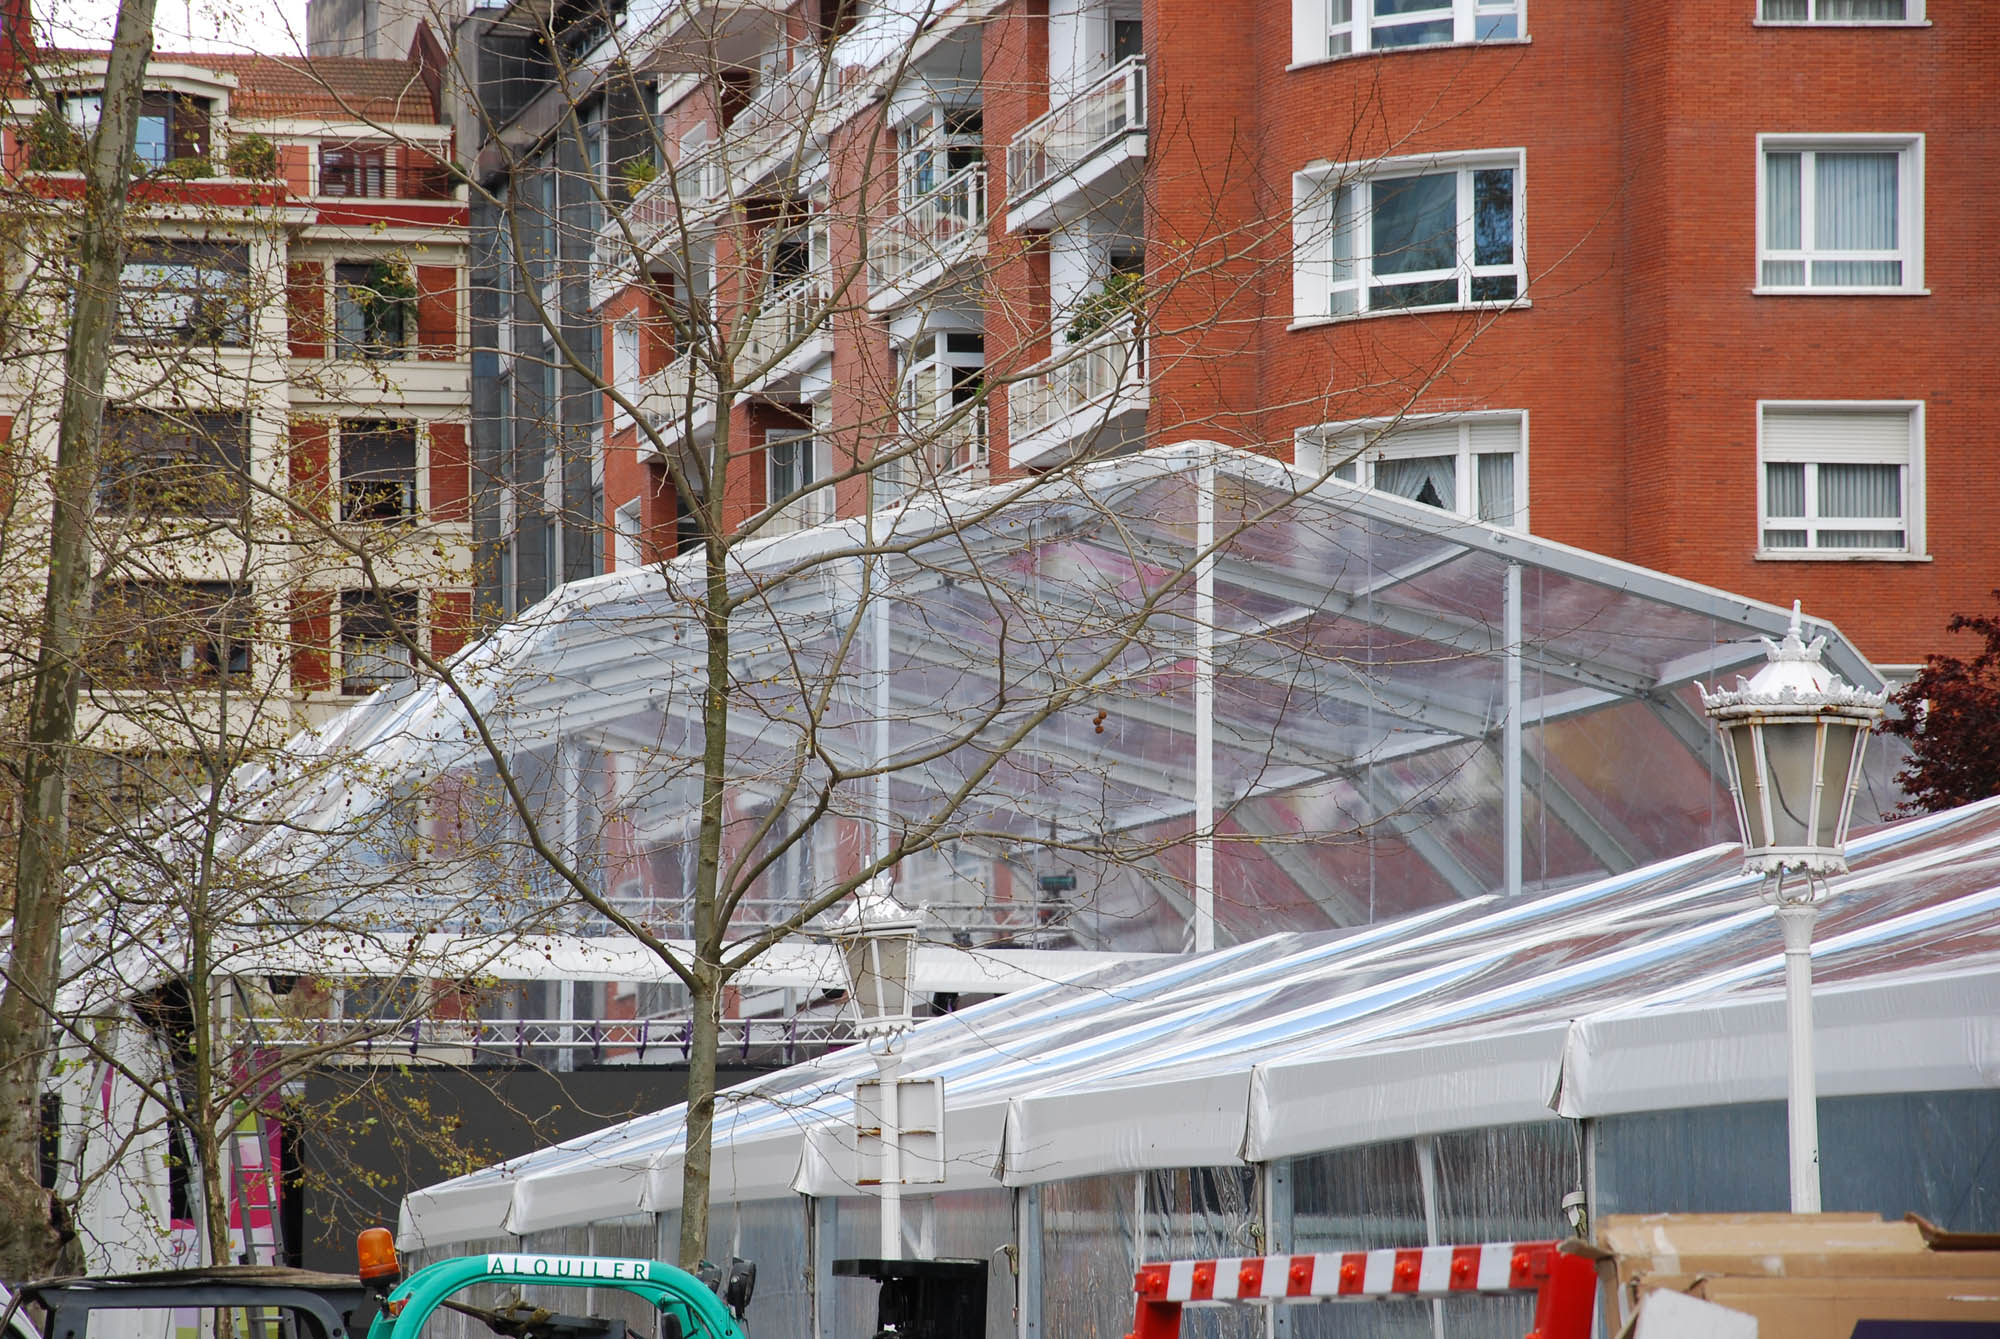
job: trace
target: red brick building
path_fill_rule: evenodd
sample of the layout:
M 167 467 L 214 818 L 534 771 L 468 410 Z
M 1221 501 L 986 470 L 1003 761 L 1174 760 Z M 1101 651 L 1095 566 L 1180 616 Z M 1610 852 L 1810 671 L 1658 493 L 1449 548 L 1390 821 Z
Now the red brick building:
M 920 475 L 1050 468 L 1082 455 L 1207 436 L 1272 452 L 1339 477 L 1777 603 L 1803 598 L 1885 665 L 1908 664 L 1941 647 L 1947 614 L 1981 605 L 1996 582 L 1986 518 L 2000 501 L 1976 407 L 1995 379 L 2000 310 L 1981 277 L 2000 226 L 1982 199 L 2000 161 L 2000 42 L 1944 0 L 1703 0 L 1636 8 L 1573 0 L 1304 0 L 1232 14 L 1166 0 L 1012 0 L 951 7 L 872 49 L 844 29 L 841 9 L 745 7 L 702 64 L 643 78 L 646 155 L 663 170 L 616 199 L 592 254 L 618 254 L 639 233 L 637 262 L 592 284 L 604 394 L 598 404 L 600 568 L 664 547 L 676 521 L 664 461 L 713 437 L 688 335 L 750 324 L 745 356 L 783 348 L 729 399 L 732 451 L 766 452 L 766 468 L 731 475 L 730 524 L 792 525 L 869 505 L 857 469 L 917 434 L 936 438 L 911 458 Z M 689 23 L 680 15 L 624 41 L 685 53 Z M 666 311 L 691 290 L 706 298 L 701 321 Z M 808 153 L 769 151 L 788 126 Z

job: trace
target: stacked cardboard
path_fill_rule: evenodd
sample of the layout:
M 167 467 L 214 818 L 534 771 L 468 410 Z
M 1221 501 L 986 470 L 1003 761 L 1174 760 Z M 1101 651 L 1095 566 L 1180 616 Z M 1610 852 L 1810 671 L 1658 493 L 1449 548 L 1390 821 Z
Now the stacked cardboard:
M 1963 1237 L 1937 1231 L 1919 1220 L 1889 1222 L 1865 1213 L 1608 1216 L 1600 1226 L 1595 1249 L 1581 1248 L 1599 1260 L 1606 1335 L 1643 1334 L 1650 1338 L 1714 1332 L 1662 1326 L 1666 1315 L 1639 1323 L 1646 1297 L 1657 1292 L 1681 1294 L 1755 1318 L 1760 1339 L 2000 1339 L 2000 1239 Z

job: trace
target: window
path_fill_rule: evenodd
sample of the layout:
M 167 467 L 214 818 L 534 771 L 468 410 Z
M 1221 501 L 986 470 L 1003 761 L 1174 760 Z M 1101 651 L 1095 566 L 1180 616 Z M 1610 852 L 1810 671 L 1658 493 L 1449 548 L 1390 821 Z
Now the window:
M 1370 51 L 1393 50 L 1453 43 L 1513 39 L 1521 35 L 1521 0 L 1293 0 L 1293 62 L 1302 63 Z
M 341 598 L 342 693 L 360 695 L 414 676 L 414 658 L 410 646 L 415 634 L 417 607 L 414 592 L 346 591 Z
M 389 262 L 335 264 L 335 356 L 390 360 L 405 358 L 415 296 L 414 286 L 405 270 Z
M 1907 137 L 1846 136 L 1820 141 L 1761 136 L 1759 286 L 1771 290 L 1835 292 L 1917 291 L 1921 289 L 1921 142 Z
M 612 329 L 611 366 L 611 381 L 619 396 L 628 404 L 636 404 L 641 392 L 640 359 L 640 332 L 637 323 L 629 318 L 615 322 Z M 614 402 L 614 428 L 622 428 L 633 420 L 625 405 Z
M 147 92 L 142 94 L 135 144 L 137 162 L 156 169 L 176 160 L 206 159 L 209 153 L 209 100 L 167 92 Z
M 1331 169 L 1295 177 L 1295 303 L 1298 319 L 1517 300 L 1525 292 L 1520 155 L 1514 151 L 1455 166 L 1414 169 L 1391 164 L 1358 177 Z
M 388 146 L 377 144 L 345 144 L 341 145 L 322 145 L 320 149 L 320 193 L 325 196 L 380 198 L 393 194 Z
M 227 583 L 113 582 L 100 586 L 94 603 L 87 663 L 91 682 L 108 688 L 165 687 L 249 672 L 254 607 L 249 589 Z
M 126 342 L 198 343 L 241 347 L 249 342 L 251 301 L 247 245 L 152 240 L 134 243 L 121 272 L 119 338 Z
M 641 503 L 639 499 L 634 499 L 616 509 L 613 515 L 613 555 L 616 570 L 632 570 L 642 565 L 642 524 Z
M 344 521 L 391 522 L 412 519 L 416 513 L 416 427 L 408 422 L 365 420 L 343 420 L 340 425 L 341 514 Z
M 1923 553 L 1921 488 L 1922 407 L 1919 403 L 1764 403 L 1759 405 L 1760 548 L 1767 556 L 1788 557 L 1810 553 L 1873 554 Z
M 891 497 L 906 483 L 933 479 L 959 470 L 976 469 L 986 463 L 988 421 L 983 396 L 984 339 L 981 333 L 951 331 L 927 334 L 914 341 L 902 354 L 901 427 L 917 449 L 884 468 L 877 492 Z
M 1333 477 L 1432 506 L 1465 518 L 1515 529 L 1527 529 L 1527 485 L 1524 452 L 1525 416 L 1516 412 L 1472 417 L 1407 418 L 1393 425 L 1365 424 L 1312 429 L 1300 436 L 1299 465 L 1315 474 L 1330 469 Z
M 766 526 L 764 534 L 782 533 L 815 525 L 827 518 L 832 500 L 828 489 L 812 487 L 824 474 L 817 440 L 809 431 L 789 430 L 768 432 L 766 440 L 768 504 L 783 504 Z
M 1858 24 L 1922 22 L 1923 18 L 1923 0 L 1760 0 L 1758 19 L 1771 23 Z
M 952 177 L 985 161 L 981 109 L 975 108 L 932 108 L 898 130 L 900 195 L 906 206 L 938 189 Z
M 238 513 L 247 501 L 246 465 L 248 444 L 247 418 L 239 413 L 194 413 L 115 405 L 105 412 L 98 506 L 110 513 L 224 516 Z

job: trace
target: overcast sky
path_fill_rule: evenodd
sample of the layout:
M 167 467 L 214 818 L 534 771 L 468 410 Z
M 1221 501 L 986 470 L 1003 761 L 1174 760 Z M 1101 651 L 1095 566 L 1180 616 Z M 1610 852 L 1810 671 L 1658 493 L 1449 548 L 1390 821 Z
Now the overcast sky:
M 157 0 L 155 48 L 160 51 L 251 51 L 273 55 L 303 54 L 305 0 Z M 115 22 L 118 0 L 29 0 L 43 36 L 61 46 L 108 46 Z

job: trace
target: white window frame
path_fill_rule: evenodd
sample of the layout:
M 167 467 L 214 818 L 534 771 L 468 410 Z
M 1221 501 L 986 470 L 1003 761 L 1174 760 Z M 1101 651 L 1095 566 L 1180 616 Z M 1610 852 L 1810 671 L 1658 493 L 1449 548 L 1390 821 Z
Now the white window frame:
M 622 400 L 635 405 L 641 391 L 640 359 L 641 340 L 638 323 L 633 317 L 622 317 L 613 322 L 611 333 L 611 363 L 609 380 Z M 633 420 L 625 405 L 614 401 L 613 430 L 618 430 L 630 425 Z
M 833 499 L 832 488 L 822 483 L 830 473 L 829 451 L 825 440 L 814 426 L 768 432 L 765 443 L 765 480 L 767 509 L 777 505 L 780 497 L 793 491 L 789 489 L 780 492 L 775 477 L 777 470 L 776 448 L 783 445 L 802 445 L 811 473 L 804 481 L 806 488 L 770 514 L 759 533 L 765 535 L 783 534 L 815 526 L 831 518 Z
M 1765 0 L 1752 0 L 1755 26 L 1790 27 L 1896 27 L 1930 26 L 1925 14 L 1925 0 L 1905 0 L 1905 16 L 1901 19 L 1830 19 L 1818 17 L 1827 0 L 1806 0 L 1808 7 L 1808 17 L 1803 19 L 1787 19 L 1769 18 L 1765 16 Z
M 1425 10 L 1379 18 L 1372 14 L 1372 0 L 1292 0 L 1293 67 L 1364 54 L 1437 49 L 1441 46 L 1485 42 L 1525 40 L 1528 0 L 1434 0 Z M 1396 28 L 1450 19 L 1453 35 L 1448 41 L 1382 45 L 1379 38 Z M 1512 31 L 1485 38 L 1478 36 L 1483 27 L 1512 18 Z
M 642 544 L 643 521 L 641 499 L 635 498 L 615 509 L 613 516 L 613 557 L 615 569 L 620 571 L 631 570 L 643 565 Z
M 1925 529 L 1925 402 L 1918 400 L 1758 400 L 1756 408 L 1757 457 L 1756 466 L 1756 557 L 1761 560 L 1786 561 L 1927 561 Z M 1824 547 L 1815 543 L 1820 529 L 1866 529 L 1866 518 L 1830 518 L 1817 515 L 1817 466 L 1829 462 L 1796 452 L 1774 451 L 1766 442 L 1767 415 L 1774 410 L 1868 413 L 1906 412 L 1909 419 L 1908 456 L 1903 462 L 1885 460 L 1862 463 L 1902 464 L 1903 547 L 1862 549 Z M 1769 516 L 1767 464 L 1802 463 L 1807 466 L 1805 518 Z M 1766 530 L 1803 528 L 1809 541 L 1804 548 L 1774 548 L 1766 546 Z
M 1462 521 L 1479 522 L 1476 454 L 1472 442 L 1472 429 L 1480 425 L 1518 424 L 1518 444 L 1515 451 L 1513 515 L 1501 528 L 1526 533 L 1530 528 L 1529 501 L 1529 413 L 1526 409 L 1451 413 L 1410 414 L 1397 418 L 1373 418 L 1321 424 L 1302 429 L 1295 434 L 1296 466 L 1314 479 L 1324 475 L 1338 481 L 1374 491 L 1373 470 L 1378 461 L 1439 455 L 1435 448 L 1404 436 L 1413 430 L 1451 425 L 1458 428 L 1454 508 L 1439 513 Z
M 1525 197 L 1527 193 L 1525 150 L 1511 148 L 1455 154 L 1378 160 L 1370 163 L 1311 167 L 1294 175 L 1294 320 L 1300 323 L 1459 308 L 1497 308 L 1528 305 L 1528 272 L 1525 257 Z M 1363 245 L 1370 232 L 1370 208 L 1365 196 L 1376 181 L 1454 173 L 1456 181 L 1456 262 L 1452 269 L 1383 276 L 1384 281 L 1405 284 L 1456 278 L 1458 291 L 1453 301 L 1416 306 L 1371 307 L 1371 290 L 1377 279 Z M 1477 171 L 1507 168 L 1513 172 L 1513 259 L 1507 264 L 1475 265 L 1474 179 Z M 1474 279 L 1509 275 L 1516 281 L 1512 298 L 1473 298 Z M 1335 238 L 1344 233 L 1349 240 L 1348 276 L 1338 275 L 1333 255 Z M 1335 293 L 1353 292 L 1351 310 L 1333 310 Z
M 1755 164 L 1756 188 L 1756 264 L 1752 292 L 1761 294 L 1844 296 L 1867 295 L 1926 295 L 1923 277 L 1924 135 L 1916 134 L 1838 134 L 1826 135 L 1758 134 Z M 1819 153 L 1891 152 L 1898 152 L 1898 247 L 1895 252 L 1842 253 L 1816 251 L 1812 245 L 1816 208 L 1811 155 Z M 1800 250 L 1774 250 L 1768 247 L 1768 161 L 1771 154 L 1800 153 L 1801 201 Z M 1902 282 L 1897 285 L 1812 285 L 1813 261 L 1897 259 L 1902 263 Z M 1799 285 L 1774 285 L 1765 283 L 1765 262 L 1804 262 L 1807 282 Z

